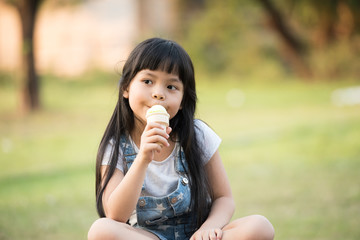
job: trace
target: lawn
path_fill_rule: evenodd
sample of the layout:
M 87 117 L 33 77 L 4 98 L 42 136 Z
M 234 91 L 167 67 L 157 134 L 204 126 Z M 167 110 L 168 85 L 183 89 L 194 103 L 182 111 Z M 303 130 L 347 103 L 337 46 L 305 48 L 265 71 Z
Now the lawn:
M 353 82 L 324 82 L 305 83 L 293 80 L 285 80 L 269 83 L 228 80 L 207 81 L 201 80 L 197 86 L 199 101 L 197 116 L 207 122 L 223 139 L 220 152 L 230 180 L 237 206 L 234 218 L 252 214 L 264 214 L 273 224 L 276 230 L 276 239 L 292 240 L 325 239 L 360 239 L 360 105 L 338 107 L 330 100 L 334 89 L 357 85 Z M 13 84 L 7 81 L 0 81 L 0 239 L 85 239 L 89 227 L 96 218 L 94 191 L 94 163 L 98 144 L 114 107 L 117 96 L 116 75 L 98 75 L 84 79 L 59 79 L 47 76 L 43 78 L 42 87 L 43 110 L 27 116 L 21 116 L 16 111 L 18 95 Z

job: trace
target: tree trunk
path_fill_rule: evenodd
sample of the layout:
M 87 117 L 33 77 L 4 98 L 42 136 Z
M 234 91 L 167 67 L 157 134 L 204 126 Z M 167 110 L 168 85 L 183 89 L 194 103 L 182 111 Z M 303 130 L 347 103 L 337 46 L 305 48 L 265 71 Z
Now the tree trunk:
M 286 24 L 284 19 L 280 11 L 274 5 L 270 0 L 258 0 L 261 5 L 262 5 L 266 12 L 269 17 L 270 23 L 272 27 L 278 34 L 284 44 L 285 56 L 288 60 L 292 67 L 294 72 L 298 75 L 305 78 L 310 78 L 312 75 L 311 71 L 309 67 L 304 59 L 305 50 L 305 46 L 301 42 L 294 34 Z
M 16 7 L 19 12 L 22 26 L 22 70 L 23 74 L 22 76 L 24 79 L 21 92 L 22 100 L 21 106 L 22 110 L 26 112 L 35 110 L 40 108 L 39 87 L 39 79 L 37 75 L 35 67 L 34 48 L 34 30 L 37 11 L 40 4 L 40 0 L 21 0 L 16 2 Z

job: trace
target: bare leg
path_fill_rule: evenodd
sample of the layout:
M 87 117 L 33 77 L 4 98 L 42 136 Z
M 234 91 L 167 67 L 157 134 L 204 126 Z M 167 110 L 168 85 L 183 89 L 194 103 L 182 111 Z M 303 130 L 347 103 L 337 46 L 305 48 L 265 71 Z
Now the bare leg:
M 100 218 L 94 222 L 90 229 L 88 233 L 88 240 L 121 240 L 126 239 L 153 240 L 159 240 L 158 237 L 151 233 L 141 229 L 132 227 L 127 224 L 123 223 L 107 218 Z
M 230 223 L 223 228 L 223 236 L 222 240 L 270 240 L 274 239 L 274 229 L 271 223 L 264 217 L 260 215 L 253 215 L 235 220 Z

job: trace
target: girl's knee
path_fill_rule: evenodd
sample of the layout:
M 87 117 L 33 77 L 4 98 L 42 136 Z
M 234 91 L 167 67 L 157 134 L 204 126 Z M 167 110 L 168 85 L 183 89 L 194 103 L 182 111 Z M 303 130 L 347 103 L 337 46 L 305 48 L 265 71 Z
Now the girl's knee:
M 261 215 L 251 215 L 253 216 L 249 216 L 249 221 L 251 232 L 251 236 L 252 234 L 254 238 L 251 239 L 268 240 L 272 240 L 274 237 L 275 231 L 272 225 L 269 220 L 265 217 Z
M 233 235 L 241 236 L 240 239 L 244 239 L 267 240 L 272 240 L 274 237 L 274 229 L 272 225 L 269 220 L 265 217 L 261 215 L 253 215 L 238 219 L 233 222 L 229 224 L 229 229 L 236 229 L 236 234 Z
M 88 240 L 107 239 L 114 239 L 112 238 L 107 238 L 109 237 L 104 235 L 109 233 L 109 231 L 107 231 L 108 226 L 107 223 L 107 219 L 103 218 L 100 218 L 95 221 L 90 228 L 88 234 Z
M 115 223 L 115 221 L 107 218 L 100 218 L 95 221 L 90 228 L 89 232 L 88 233 L 88 240 L 94 240 L 105 239 L 114 240 L 118 239 L 119 234 L 122 228 L 122 225 L 127 225 L 122 223 L 118 222 Z

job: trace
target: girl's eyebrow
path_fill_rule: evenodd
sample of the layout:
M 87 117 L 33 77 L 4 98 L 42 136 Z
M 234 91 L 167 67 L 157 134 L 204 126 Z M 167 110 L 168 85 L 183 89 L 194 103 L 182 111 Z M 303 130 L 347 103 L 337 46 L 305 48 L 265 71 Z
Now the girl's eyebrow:
M 148 75 L 152 77 L 156 77 L 156 75 L 146 71 L 147 72 L 142 73 L 145 75 Z
M 172 82 L 181 82 L 181 80 L 177 77 L 170 77 L 168 80 Z M 144 75 L 147 75 L 154 78 L 157 78 L 158 76 L 150 72 L 144 72 Z
M 170 82 L 181 82 L 181 80 L 177 77 L 172 77 L 168 79 Z

